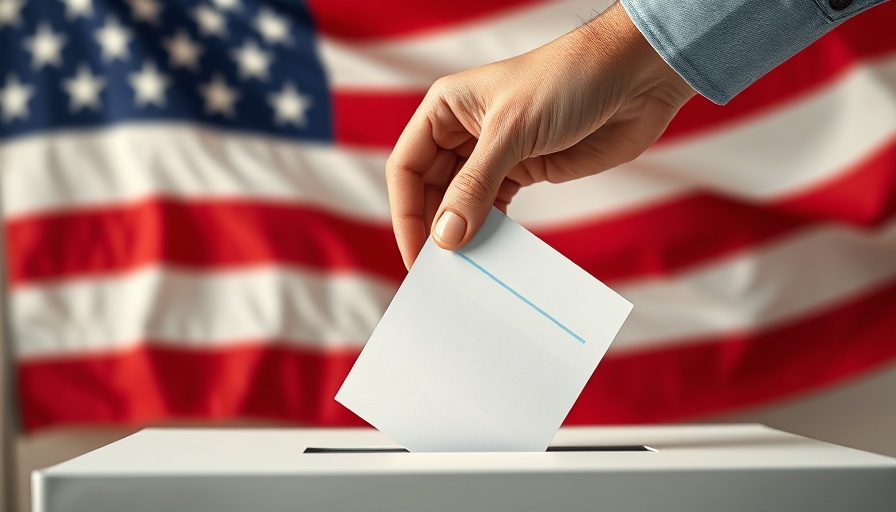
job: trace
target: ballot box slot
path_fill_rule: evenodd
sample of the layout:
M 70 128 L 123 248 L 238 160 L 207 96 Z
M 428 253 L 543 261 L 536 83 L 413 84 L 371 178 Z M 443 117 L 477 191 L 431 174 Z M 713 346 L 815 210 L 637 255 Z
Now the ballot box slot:
M 603 445 L 599 446 L 583 445 L 577 445 L 575 446 L 549 446 L 546 451 L 549 452 L 656 452 L 656 450 L 647 446 L 639 445 Z
M 407 449 L 401 448 L 335 448 L 307 447 L 303 452 L 307 454 L 318 453 L 322 454 L 333 453 L 409 453 Z
M 547 448 L 546 452 L 656 452 L 656 450 L 647 446 L 637 445 L 576 445 L 572 446 L 551 446 Z M 375 447 L 307 447 L 303 452 L 307 454 L 326 454 L 349 453 L 409 453 L 407 449 L 402 448 L 392 447 L 379 448 Z

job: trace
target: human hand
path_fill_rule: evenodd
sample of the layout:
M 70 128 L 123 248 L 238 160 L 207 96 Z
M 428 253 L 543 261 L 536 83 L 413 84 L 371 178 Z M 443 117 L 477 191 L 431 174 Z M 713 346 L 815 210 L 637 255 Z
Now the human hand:
M 632 23 L 618 2 L 589 23 L 542 47 L 525 54 L 440 79 L 433 85 L 400 137 L 385 167 L 393 227 L 404 263 L 409 269 L 431 231 L 437 244 L 446 249 L 460 249 L 481 227 L 493 204 L 503 211 L 521 187 L 544 181 L 556 183 L 592 175 L 634 159 L 655 142 L 682 105 L 696 92 L 660 57 Z

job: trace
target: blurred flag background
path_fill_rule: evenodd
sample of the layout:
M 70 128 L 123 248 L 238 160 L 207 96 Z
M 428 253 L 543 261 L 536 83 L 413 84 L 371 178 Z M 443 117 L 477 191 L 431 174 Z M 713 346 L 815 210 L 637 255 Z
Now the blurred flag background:
M 440 76 L 527 51 L 568 31 L 607 5 L 607 1 L 486 0 L 442 2 L 337 0 L 0 0 L 0 157 L 18 399 L 26 431 L 66 425 L 141 424 L 178 420 L 268 419 L 308 425 L 358 425 L 361 421 L 331 399 L 405 274 L 391 231 L 382 169 L 391 147 L 429 85 Z M 635 304 L 633 314 L 566 421 L 570 423 L 633 423 L 683 420 L 766 402 L 839 383 L 896 361 L 896 37 L 896 3 L 890 2 L 847 22 L 755 84 L 723 108 L 697 97 L 686 106 L 656 147 L 629 165 L 575 183 L 531 187 L 511 204 L 510 215 Z

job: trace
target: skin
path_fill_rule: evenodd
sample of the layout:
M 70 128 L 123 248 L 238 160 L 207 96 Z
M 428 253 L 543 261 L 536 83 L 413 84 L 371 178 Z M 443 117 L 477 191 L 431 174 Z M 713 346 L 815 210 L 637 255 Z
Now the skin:
M 400 137 L 385 167 L 394 232 L 406 267 L 410 268 L 430 233 L 439 246 L 452 250 L 461 248 L 476 234 L 494 204 L 504 212 L 519 188 L 540 182 L 558 183 L 596 174 L 636 158 L 657 140 L 684 103 L 696 92 L 661 58 L 633 24 L 618 2 L 587 24 L 541 47 L 519 56 L 442 78 L 432 86 Z

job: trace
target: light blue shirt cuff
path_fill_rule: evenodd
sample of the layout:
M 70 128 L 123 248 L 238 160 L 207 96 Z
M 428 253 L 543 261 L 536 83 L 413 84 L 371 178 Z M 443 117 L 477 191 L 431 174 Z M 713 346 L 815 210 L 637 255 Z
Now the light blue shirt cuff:
M 695 90 L 715 103 L 723 104 L 767 72 L 798 52 L 849 17 L 885 1 L 879 0 L 620 0 L 633 22 L 666 62 L 678 72 Z

